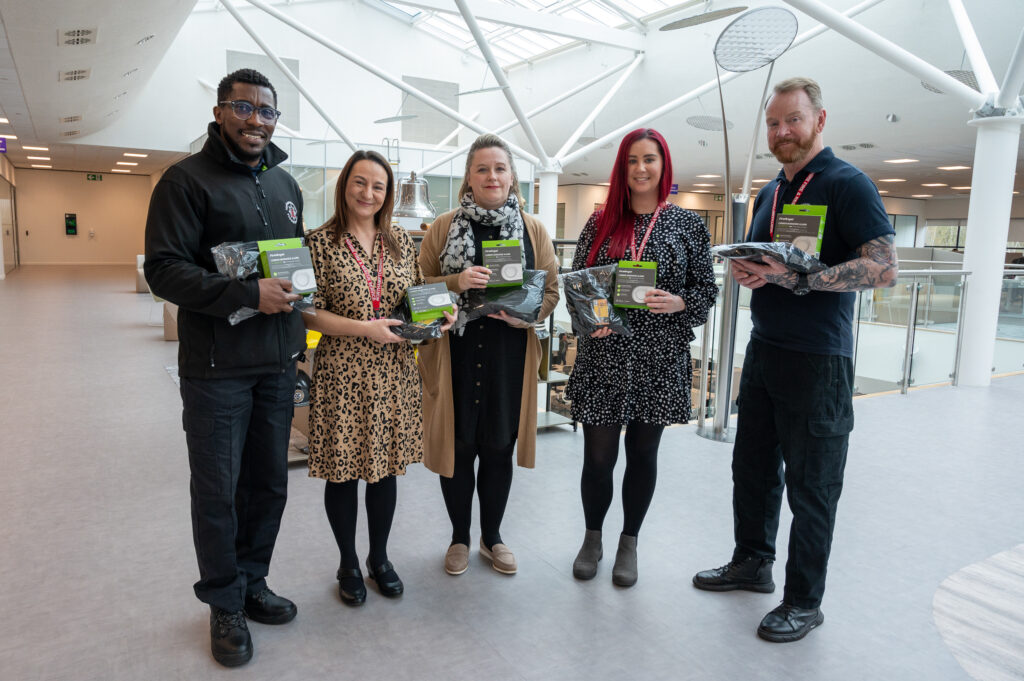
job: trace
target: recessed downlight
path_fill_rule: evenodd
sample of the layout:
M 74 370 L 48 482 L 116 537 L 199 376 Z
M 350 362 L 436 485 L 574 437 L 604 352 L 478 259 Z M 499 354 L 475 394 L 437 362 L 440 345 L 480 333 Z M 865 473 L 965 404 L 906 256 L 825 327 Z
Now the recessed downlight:
M 919 161 L 917 159 L 903 158 L 893 159 L 885 160 L 884 163 L 895 164 L 899 164 L 914 163 Z

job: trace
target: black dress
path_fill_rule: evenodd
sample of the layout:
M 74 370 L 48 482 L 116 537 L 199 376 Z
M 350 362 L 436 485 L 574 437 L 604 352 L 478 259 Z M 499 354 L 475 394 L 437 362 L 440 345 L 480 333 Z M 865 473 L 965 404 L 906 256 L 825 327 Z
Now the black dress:
M 518 433 L 522 394 L 523 368 L 526 360 L 527 330 L 512 327 L 503 321 L 485 317 L 465 324 L 463 335 L 448 333 L 451 359 L 455 438 L 467 444 L 477 443 L 500 449 L 515 442 Z M 482 241 L 501 239 L 498 225 L 487 226 L 472 221 L 475 250 L 474 265 L 482 265 Z M 524 229 L 523 242 L 525 257 L 524 269 L 534 269 L 534 255 L 528 232 Z
M 692 327 L 704 324 L 717 295 L 707 230 L 697 214 L 670 204 L 660 213 L 641 260 L 657 262 L 657 287 L 682 297 L 687 307 L 680 313 L 654 314 L 644 309 L 626 309 L 633 335 L 627 338 L 617 334 L 597 339 L 587 336 L 578 338 L 577 356 L 566 391 L 573 418 L 584 424 L 606 426 L 624 425 L 633 419 L 656 426 L 688 422 L 691 411 L 691 374 L 689 344 L 694 338 Z M 596 212 L 588 221 L 579 238 L 573 262 L 573 270 L 585 268 L 587 257 L 596 234 Z M 638 246 L 653 214 L 635 216 L 634 237 Z M 607 241 L 599 251 L 593 266 L 612 264 L 617 261 L 607 256 Z

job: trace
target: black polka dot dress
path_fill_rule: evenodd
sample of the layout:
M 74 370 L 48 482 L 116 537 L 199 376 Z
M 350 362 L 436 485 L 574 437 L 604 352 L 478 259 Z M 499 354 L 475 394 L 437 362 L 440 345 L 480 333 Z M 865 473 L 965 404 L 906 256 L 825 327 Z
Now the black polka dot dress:
M 633 335 L 629 337 L 613 334 L 605 338 L 578 337 L 577 356 L 566 391 L 573 418 L 583 424 L 609 426 L 624 425 L 633 420 L 659 425 L 688 422 L 691 414 L 691 373 L 689 344 L 695 338 L 692 328 L 705 322 L 717 295 L 707 230 L 697 214 L 670 204 L 658 217 L 641 260 L 657 262 L 657 287 L 683 297 L 687 307 L 680 313 L 654 314 L 647 310 L 627 309 Z M 597 212 L 588 221 L 578 239 L 572 269 L 585 269 L 587 257 L 596 234 Z M 640 244 L 652 214 L 637 215 L 634 230 L 636 245 Z M 608 257 L 604 243 L 593 266 L 612 264 L 618 260 Z

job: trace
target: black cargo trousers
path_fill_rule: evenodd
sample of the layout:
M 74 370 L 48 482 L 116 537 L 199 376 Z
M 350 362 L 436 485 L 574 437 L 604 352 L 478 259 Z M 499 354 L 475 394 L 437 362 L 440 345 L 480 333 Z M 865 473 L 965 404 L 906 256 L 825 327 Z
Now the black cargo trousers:
M 820 355 L 791 351 L 752 339 L 747 346 L 738 395 L 739 413 L 732 465 L 735 548 L 734 561 L 753 557 L 775 559 L 775 546 L 784 488 L 793 517 L 790 532 L 783 602 L 802 608 L 818 608 L 822 599 L 838 503 L 842 490 L 849 435 L 853 427 L 852 389 L 853 367 L 852 359 L 837 355 Z
M 287 496 L 287 452 L 294 406 L 293 398 L 297 368 L 293 362 L 288 369 L 273 373 L 233 378 L 198 379 L 182 377 L 183 421 L 189 453 L 192 526 L 200 578 L 193 587 L 200 601 L 231 612 L 242 610 L 245 595 L 263 590 Z

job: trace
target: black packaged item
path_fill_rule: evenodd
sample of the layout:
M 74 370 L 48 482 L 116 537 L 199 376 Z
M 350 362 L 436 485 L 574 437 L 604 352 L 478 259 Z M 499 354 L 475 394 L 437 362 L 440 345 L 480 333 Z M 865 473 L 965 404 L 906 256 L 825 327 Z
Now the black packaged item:
M 440 328 L 447 322 L 444 317 L 434 319 L 427 321 L 413 321 L 407 298 L 404 298 L 402 302 L 396 307 L 389 318 L 400 320 L 403 324 L 390 327 L 390 331 L 401 338 L 414 342 L 420 342 L 425 340 L 442 338 L 443 333 Z M 448 292 L 449 297 L 453 305 L 457 303 L 457 297 L 454 293 Z
M 257 241 L 247 242 L 225 242 L 210 249 L 219 273 L 233 280 L 244 280 L 261 277 L 261 266 L 259 245 Z M 316 314 L 313 300 L 314 294 L 310 292 L 291 303 L 292 307 L 308 314 Z M 233 326 L 259 313 L 256 309 L 243 306 L 228 316 L 229 323 Z
M 499 287 L 483 289 L 470 289 L 464 293 L 466 322 L 504 311 L 510 316 L 532 324 L 538 319 L 543 302 L 547 274 L 546 270 L 523 270 L 523 286 Z
M 721 245 L 712 247 L 711 251 L 713 255 L 728 259 L 750 260 L 754 262 L 763 263 L 766 258 L 774 260 L 782 264 L 792 271 L 801 274 L 812 274 L 823 270 L 828 267 L 817 258 L 809 255 L 789 242 L 749 242 L 743 243 Z
M 626 310 L 614 307 L 611 303 L 617 265 L 613 264 L 568 272 L 562 275 L 566 303 L 572 322 L 574 333 L 578 336 L 587 336 L 601 329 L 609 329 L 616 333 L 627 337 L 632 335 Z

